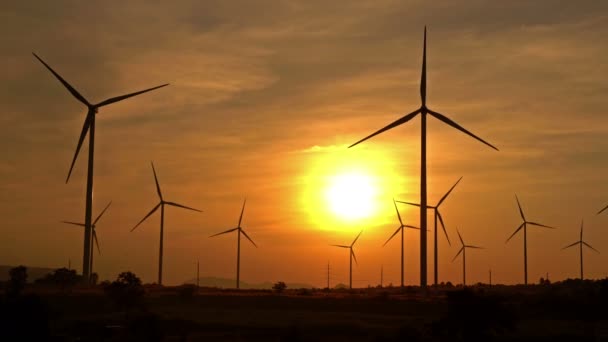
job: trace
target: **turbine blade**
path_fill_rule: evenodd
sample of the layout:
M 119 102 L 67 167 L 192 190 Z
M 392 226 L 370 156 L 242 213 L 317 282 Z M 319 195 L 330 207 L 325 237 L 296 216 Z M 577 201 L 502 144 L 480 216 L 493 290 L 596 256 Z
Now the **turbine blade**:
M 90 126 L 91 120 L 91 116 L 95 114 L 93 113 L 92 113 L 90 109 L 85 119 L 81 133 L 78 142 L 74 156 L 66 179 L 67 184 L 69 180 L 79 153 Z
M 607 206 L 600 210 L 597 214 L 600 214 L 607 209 L 608 209 L 608 204 Z
M 147 92 L 167 86 L 168 84 L 165 84 L 150 88 L 140 91 L 128 94 L 110 98 L 99 103 L 94 106 L 96 107 L 100 107 L 117 102 L 121 101 L 128 98 L 142 94 Z
M 576 241 L 578 242 L 575 242 L 569 245 L 562 248 L 562 250 L 575 246 L 581 243 L 581 241 Z
M 524 214 L 519 201 L 517 195 L 515 194 L 516 199 L 520 213 L 521 217 L 522 217 L 523 221 L 526 221 Z
M 95 230 L 93 230 L 93 238 L 95 242 L 98 252 L 99 256 L 101 254 L 98 240 L 97 235 Z
M 402 219 L 401 217 L 398 209 L 394 198 L 393 199 L 394 205 L 399 221 L 402 226 L 403 224 Z
M 351 245 L 351 247 L 354 245 L 362 233 L 363 230 L 360 231 L 360 232 L 354 240 Z
M 449 195 L 455 187 L 456 187 L 463 177 L 461 176 L 459 179 L 450 189 L 440 200 L 436 206 L 437 207 L 439 207 L 442 203 Z
M 73 222 L 69 221 L 60 221 L 63 223 L 74 225 L 78 226 L 85 227 L 86 225 L 82 223 Z
M 329 245 L 331 246 L 343 248 L 350 248 L 350 246 L 340 245 Z
M 464 247 L 469 248 L 480 249 L 484 249 L 486 248 L 472 245 L 467 245 Z
M 158 195 L 161 200 L 163 199 L 161 191 L 155 170 L 154 166 L 152 161 L 151 160 L 151 164 L 153 171 L 154 177 L 157 190 Z
M 420 227 L 418 227 L 410 225 L 403 225 L 404 228 L 408 228 L 420 230 Z
M 240 228 L 242 229 L 240 229 L 243 234 L 256 248 L 258 247 L 254 242 L 247 234 L 244 229 Z
M 74 88 L 64 79 L 56 72 L 46 63 L 37 55 L 34 53 L 32 54 L 53 74 L 68 90 L 74 97 L 84 104 L 90 107 L 90 103 Z
M 462 245 L 464 246 L 465 245 L 460 233 L 459 232 L 457 228 L 457 233 Z
M 489 143 L 477 136 L 467 130 L 452 120 L 442 114 L 439 113 L 428 109 L 428 112 L 436 118 L 468 135 L 488 146 L 498 151 L 498 148 Z
M 442 216 L 438 209 L 435 209 L 435 212 L 438 217 L 438 218 L 443 230 L 449 245 L 450 246 L 451 246 L 451 242 L 450 240 L 446 229 L 444 223 Z
M 420 204 L 409 202 L 401 201 L 397 200 L 396 202 L 398 203 L 410 205 L 420 207 Z M 427 208 L 430 208 L 428 205 Z
M 208 237 L 214 237 L 220 235 L 226 234 L 234 231 L 238 229 L 238 227 L 234 228 L 215 234 Z
M 425 105 L 426 101 L 426 25 L 424 30 L 423 51 L 423 59 L 421 77 L 420 90 L 421 100 L 423 105 Z
M 583 244 L 594 251 L 598 253 L 601 253 L 596 249 L 594 248 L 589 244 L 583 241 L 582 240 L 582 244 Z
M 581 222 L 580 237 L 580 241 L 584 240 L 583 239 L 583 219 Z
M 93 225 L 95 225 L 106 211 L 110 206 L 112 202 L 111 200 L 108 204 L 102 211 L 95 220 L 94 219 Z
M 465 247 L 463 246 L 455 256 L 452 260 L 453 263 L 459 255 L 463 252 Z
M 157 204 L 145 217 L 131 229 L 131 233 L 134 230 L 150 216 L 161 206 L 162 202 L 158 204 Z
M 358 262 L 355 254 L 353 249 L 351 248 L 350 247 L 351 254 L 354 260 L 356 265 L 358 265 Z
M 402 226 L 399 226 L 397 229 L 389 238 L 383 245 L 383 247 L 396 235 L 397 235 L 402 228 Z
M 194 208 L 189 207 L 173 202 L 163 202 L 168 205 L 169 205 L 186 209 L 199 212 L 203 212 L 202 211 Z
M 364 138 L 349 146 L 349 148 L 351 148 L 375 136 L 384 132 L 400 125 L 407 122 L 416 116 L 420 111 L 420 109 L 418 109 L 413 112 L 397 120 L 383 128 L 368 136 Z
M 526 222 L 528 224 L 541 227 L 553 229 L 557 229 L 554 227 L 553 227 L 537 223 L 533 222 L 528 222 L 530 221 Z
M 244 210 L 246 203 L 246 199 L 245 197 L 243 204 L 239 219 L 238 227 L 241 227 L 242 218 L 243 216 Z
M 521 224 L 515 231 L 506 241 L 505 243 L 506 243 L 514 236 L 524 227 L 525 223 L 525 222 Z

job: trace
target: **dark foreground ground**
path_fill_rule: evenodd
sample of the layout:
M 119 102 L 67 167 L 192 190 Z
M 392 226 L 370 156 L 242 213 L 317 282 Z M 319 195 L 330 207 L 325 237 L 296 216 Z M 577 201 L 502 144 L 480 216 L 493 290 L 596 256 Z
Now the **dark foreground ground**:
M 121 307 L 100 288 L 64 290 L 39 288 L 28 288 L 17 299 L 5 295 L 0 302 L 0 341 L 285 341 L 608 341 L 608 280 L 597 282 L 570 281 L 555 285 L 475 287 L 464 290 L 460 288 L 432 288 L 425 292 L 417 288 L 376 288 L 356 290 L 287 290 L 280 294 L 270 291 L 234 291 L 202 288 L 197 293 L 179 288 L 147 288 L 145 296 L 136 304 Z

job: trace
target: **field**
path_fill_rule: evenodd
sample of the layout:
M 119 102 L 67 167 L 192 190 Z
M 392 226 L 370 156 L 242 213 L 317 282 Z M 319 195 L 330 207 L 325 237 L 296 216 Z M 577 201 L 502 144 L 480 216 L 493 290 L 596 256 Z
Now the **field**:
M 100 286 L 93 288 L 75 288 L 69 291 L 31 286 L 17 299 L 5 297 L 2 303 L 2 330 L 16 337 L 29 337 L 54 341 L 401 341 L 465 341 L 474 340 L 497 341 L 608 341 L 608 315 L 606 311 L 608 280 L 598 282 L 569 281 L 558 284 L 523 287 L 511 286 L 477 286 L 465 289 L 448 287 L 432 288 L 424 291 L 417 287 L 399 288 L 374 288 L 351 290 L 286 290 L 281 293 L 263 290 L 228 290 L 186 287 L 147 287 L 142 300 L 126 309 L 110 299 Z

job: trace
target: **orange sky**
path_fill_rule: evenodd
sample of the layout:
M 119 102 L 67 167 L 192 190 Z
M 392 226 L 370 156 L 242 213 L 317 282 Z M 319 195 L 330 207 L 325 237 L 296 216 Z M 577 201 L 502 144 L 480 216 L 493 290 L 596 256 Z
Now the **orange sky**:
M 390 198 L 419 201 L 419 118 L 351 150 L 345 147 L 418 107 L 423 25 L 428 25 L 428 104 L 501 149 L 498 153 L 430 117 L 428 144 L 429 204 L 433 204 L 461 176 L 465 177 L 445 203 L 442 210 L 451 240 L 457 242 L 456 226 L 468 242 L 488 248 L 467 253 L 467 282 L 486 281 L 489 267 L 496 283 L 523 282 L 523 243 L 520 236 L 505 245 L 504 241 L 520 223 L 514 193 L 518 194 L 529 219 L 558 227 L 556 231 L 529 229 L 529 280 L 534 281 L 548 272 L 552 280 L 578 276 L 578 252 L 559 249 L 577 239 L 581 218 L 586 219 L 585 239 L 603 254 L 586 253 L 586 277 L 605 277 L 608 248 L 608 214 L 594 215 L 608 203 L 608 118 L 606 46 L 608 3 L 587 1 L 558 6 L 549 1 L 490 4 L 479 1 L 453 2 L 351 1 L 179 1 L 172 5 L 133 1 L 118 7 L 105 2 L 34 4 L 11 2 L 0 9 L 1 60 L 0 171 L 0 264 L 63 267 L 69 258 L 80 270 L 83 232 L 58 221 L 84 219 L 86 144 L 68 186 L 64 182 L 86 111 L 30 54 L 34 50 L 92 102 L 167 82 L 172 86 L 103 108 L 97 116 L 94 215 L 111 199 L 114 203 L 98 226 L 102 255 L 95 255 L 95 268 L 104 280 L 129 269 L 150 283 L 156 279 L 159 221 L 156 215 L 132 233 L 128 232 L 157 202 L 149 160 L 154 160 L 165 198 L 204 210 L 202 214 L 167 207 L 165 226 L 165 280 L 171 285 L 193 278 L 197 259 L 201 259 L 201 275 L 234 278 L 236 247 L 235 235 L 207 238 L 212 234 L 235 226 L 244 196 L 248 199 L 243 225 L 260 248 L 243 243 L 241 279 L 248 282 L 272 281 L 305 282 L 324 286 L 327 261 L 331 263 L 333 284 L 348 281 L 348 252 L 328 245 L 349 243 L 361 229 L 365 230 L 355 248 L 359 262 L 353 274 L 355 287 L 379 283 L 380 266 L 384 264 L 385 282 L 399 282 L 399 241 L 380 247 L 398 225 Z M 325 179 L 361 168 L 377 181 L 376 214 L 367 219 L 345 222 L 329 213 L 323 198 Z M 440 239 L 440 279 L 461 282 L 461 263 L 451 261 L 459 248 Z M 406 284 L 419 283 L 419 233 L 406 231 Z M 418 211 L 402 207 L 406 222 L 418 225 Z

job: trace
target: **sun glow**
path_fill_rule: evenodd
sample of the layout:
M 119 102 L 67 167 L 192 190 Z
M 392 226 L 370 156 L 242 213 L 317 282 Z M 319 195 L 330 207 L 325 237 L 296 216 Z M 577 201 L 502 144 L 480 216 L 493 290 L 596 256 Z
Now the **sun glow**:
M 391 199 L 406 193 L 412 187 L 410 178 L 402 175 L 409 172 L 408 166 L 396 165 L 390 150 L 386 149 L 347 149 L 347 146 L 331 146 L 329 147 L 317 147 L 309 150 L 302 161 L 308 168 L 302 179 L 303 192 L 301 199 L 301 204 L 304 210 L 309 214 L 310 222 L 313 226 L 325 230 L 349 231 L 381 225 L 393 219 L 394 211 Z M 395 171 L 401 170 L 401 175 Z
M 353 173 L 338 174 L 330 178 L 329 185 L 325 190 L 325 198 L 329 207 L 334 214 L 345 220 L 352 220 L 365 218 L 373 215 L 376 210 L 376 205 L 375 198 L 378 191 L 376 181 L 372 176 L 363 173 L 351 172 Z

